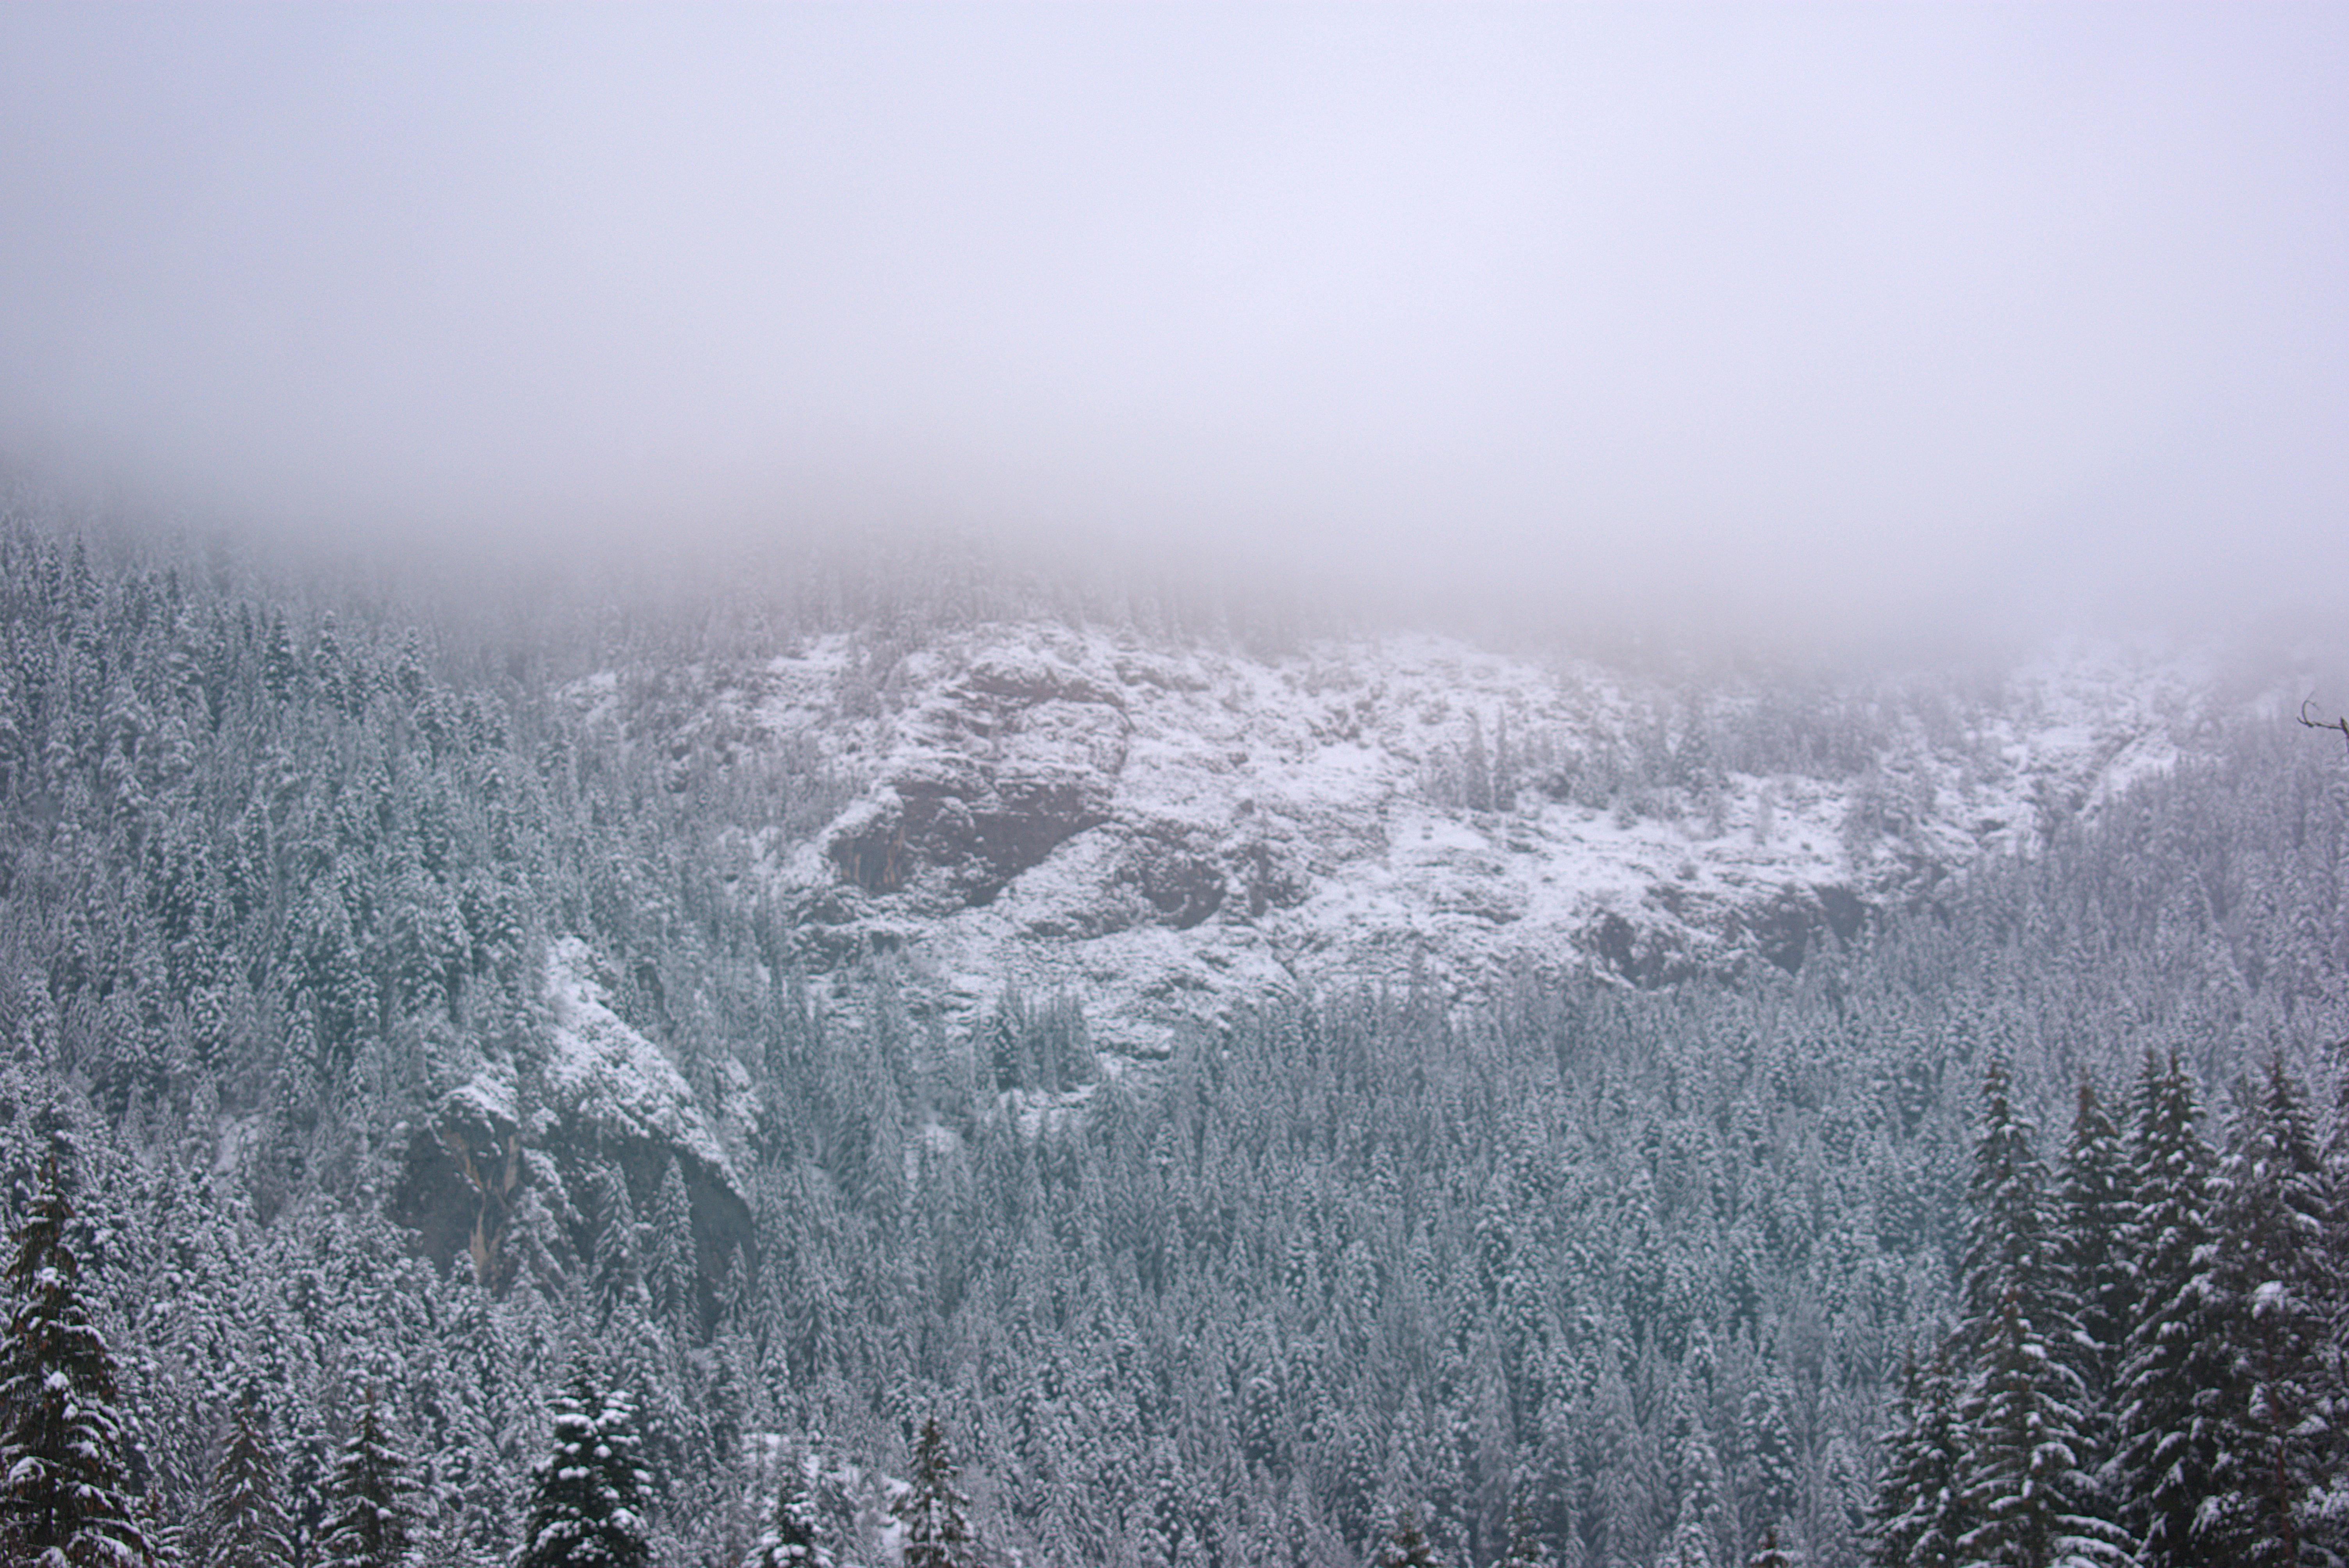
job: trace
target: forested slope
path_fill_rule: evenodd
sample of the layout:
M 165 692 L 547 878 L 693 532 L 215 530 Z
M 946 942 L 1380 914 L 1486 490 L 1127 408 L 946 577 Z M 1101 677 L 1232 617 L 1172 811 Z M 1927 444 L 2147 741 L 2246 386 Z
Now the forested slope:
M 413 1472 L 419 1561 L 503 1563 L 517 1550 L 564 1369 L 582 1348 L 634 1401 L 657 1561 L 734 1566 L 756 1541 L 782 1467 L 806 1455 L 826 1548 L 850 1564 L 883 1562 L 887 1488 L 929 1415 L 953 1436 L 984 1558 L 1160 1565 L 1363 1562 L 1404 1504 L 1450 1562 L 1499 1562 L 1516 1505 L 1559 1563 L 1738 1563 L 1773 1525 L 1814 1564 L 1862 1561 L 1891 1456 L 1917 1461 L 1921 1366 L 1959 1329 L 1948 1378 L 1986 1385 L 2013 1280 L 1983 1260 L 1992 1216 L 2049 1218 L 2054 1177 L 1986 1189 L 1977 1148 L 2036 1114 L 2048 1163 L 2088 1073 L 2125 1128 L 2168 1081 L 2177 1157 L 2209 1171 L 2199 1223 L 2264 1234 L 2225 1203 L 2281 1082 L 2330 1108 L 2344 1017 L 2349 772 L 2337 751 L 2283 722 L 2243 720 L 2178 769 L 1799 966 L 1641 992 L 1596 977 L 1536 984 L 1467 1008 L 1392 979 L 1265 1002 L 1148 1068 L 1092 1068 L 1078 997 L 1007 997 L 976 1029 L 943 1017 L 885 954 L 816 975 L 794 965 L 786 911 L 740 884 L 742 831 L 826 821 L 853 788 L 812 749 L 728 765 L 601 747 L 557 686 L 605 653 L 585 629 L 513 651 L 336 593 L 287 590 L 163 552 L 103 560 L 73 538 L 19 524 L 0 537 L 0 1160 L 23 1217 L 55 1132 L 75 1148 L 81 1266 L 119 1367 L 133 1475 L 161 1528 L 198 1518 L 240 1399 L 265 1415 L 303 1562 L 325 1550 L 336 1455 L 371 1407 Z M 2338 1141 L 2305 1177 L 2307 1227 L 2340 1223 Z M 2310 1274 L 2315 1344 L 2339 1348 L 2338 1291 Z M 602 1008 L 603 1068 L 567 1053 L 586 1008 Z M 2119 1223 L 2155 1201 L 2137 1150 Z M 2341 1472 L 2329 1436 L 2309 1463 L 2319 1491 Z M 2031 1287 L 2075 1291 L 2070 1265 Z

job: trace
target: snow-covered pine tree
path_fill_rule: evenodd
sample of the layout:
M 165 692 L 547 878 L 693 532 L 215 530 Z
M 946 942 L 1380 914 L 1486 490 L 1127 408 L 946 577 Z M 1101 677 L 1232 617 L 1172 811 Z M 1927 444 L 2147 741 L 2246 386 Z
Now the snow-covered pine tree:
M 897 1510 L 904 1530 L 903 1568 L 976 1568 L 978 1561 L 968 1517 L 968 1501 L 957 1489 L 958 1473 L 936 1414 L 926 1417 L 915 1445 L 913 1487 Z
M 2081 1078 L 2076 1109 L 2063 1165 L 2059 1201 L 2063 1261 L 2068 1273 L 2081 1337 L 2076 1341 L 2072 1360 L 2085 1385 L 2083 1417 L 2097 1449 L 2095 1462 L 2100 1465 L 2108 1455 L 2112 1433 L 2111 1395 L 2135 1300 L 2135 1274 L 2122 1241 L 2135 1214 L 2134 1181 L 2122 1136 L 2103 1108 L 2094 1078 Z
M 1684 1376 L 1675 1379 L 1662 1449 L 1668 1470 L 1669 1494 L 1677 1500 L 1672 1532 L 1673 1549 L 1682 1560 L 1709 1565 L 1724 1560 L 1735 1537 L 1734 1526 L 1728 1522 L 1733 1499 L 1703 1413 L 1709 1398 Z
M 680 1352 L 701 1340 L 702 1327 L 698 1293 L 698 1269 L 690 1203 L 678 1161 L 672 1156 L 666 1164 L 651 1216 L 651 1249 L 647 1263 L 647 1284 L 655 1309 L 668 1330 L 672 1342 Z
M 2326 1176 L 2327 1213 L 2322 1245 L 2316 1255 L 2323 1280 L 2329 1346 L 2324 1360 L 2335 1401 L 2332 1470 L 2327 1480 L 2308 1501 L 2307 1522 L 2312 1542 L 2330 1553 L 2334 1562 L 2349 1561 L 2349 1039 L 2333 1045 L 2334 1099 L 2320 1150 Z
M 767 1528 L 743 1568 L 832 1568 L 833 1558 L 822 1541 L 821 1531 L 801 1457 L 793 1452 L 782 1466 L 776 1500 Z
M 2216 1285 L 2240 1374 L 2218 1414 L 2221 1455 L 2207 1531 L 2223 1560 L 2244 1568 L 2290 1568 L 2323 1560 L 2306 1540 L 2305 1505 L 2327 1480 L 2334 1408 L 2328 1375 L 2324 1265 L 2325 1180 L 2306 1098 L 2278 1053 L 2271 1057 L 2263 1088 L 2247 1109 L 2221 1171 Z
M 649 1315 L 649 1304 L 643 1266 L 643 1235 L 624 1175 L 617 1170 L 606 1167 L 595 1177 L 597 1225 L 589 1268 L 590 1294 L 596 1306 L 598 1326 L 636 1321 Z
M 2022 1311 L 2019 1288 L 2006 1301 L 1965 1408 L 1969 1442 L 1961 1501 L 1972 1525 L 1958 1542 L 1961 1562 L 2009 1568 L 2129 1568 L 2133 1562 L 2126 1532 L 2098 1512 L 2096 1488 L 2078 1464 L 2077 1377 Z
M 639 1465 L 632 1407 L 624 1392 L 602 1389 L 589 1367 L 575 1362 L 564 1387 L 554 1401 L 552 1451 L 540 1466 L 518 1568 L 646 1568 L 650 1557 L 644 1498 L 650 1479 Z
M 163 1516 L 157 1493 L 150 1490 L 140 1496 L 138 1505 L 140 1524 L 150 1547 L 151 1568 L 182 1568 L 187 1560 L 182 1550 L 184 1532 Z
M 1715 1561 L 1712 1532 L 1702 1518 L 1696 1513 L 1684 1499 L 1661 1556 L 1658 1560 L 1658 1568 L 1714 1568 Z
M 2126 1561 L 2127 1537 L 2103 1513 L 2079 1408 L 2085 1383 L 2075 1363 L 2083 1346 L 2044 1167 L 2031 1145 L 2032 1127 L 2013 1107 L 2009 1066 L 2002 1056 L 1993 1056 L 1985 1073 L 1979 1134 L 1969 1196 L 1973 1213 L 1961 1286 L 1963 1316 L 1956 1338 L 1971 1368 L 1959 1408 L 1965 1433 L 1956 1490 L 1967 1525 L 1957 1542 L 1961 1561 L 2001 1563 L 2018 1568 Z
M 199 1516 L 189 1534 L 187 1556 L 192 1568 L 290 1568 L 295 1560 L 293 1522 L 279 1497 L 279 1463 L 265 1412 L 249 1393 L 233 1414 L 227 1437 Z
M 1960 1495 L 1960 1480 L 1966 1460 L 1964 1439 L 1957 1416 L 1957 1389 L 1946 1344 L 1930 1366 L 1909 1365 L 1898 1407 L 1899 1427 L 1885 1438 L 1887 1460 L 1871 1519 L 1870 1561 L 1878 1568 L 1954 1568 L 1961 1562 L 1957 1542 L 1971 1528 Z
M 2013 1106 L 2010 1066 L 2002 1056 L 1992 1057 L 1984 1074 L 1980 1126 L 1968 1195 L 1973 1223 L 1961 1264 L 1961 1345 L 1978 1365 L 1999 1335 L 2006 1305 L 2013 1300 L 2041 1337 L 2070 1350 L 2078 1326 L 2066 1303 L 2068 1281 L 2047 1187 L 2045 1168 L 2031 1144 L 2034 1129 Z
M 1417 1510 L 1407 1506 L 1401 1511 L 1392 1528 L 1388 1533 L 1374 1562 L 1373 1568 L 1437 1568 L 1439 1560 L 1419 1521 Z
M 1793 1557 L 1780 1546 L 1777 1527 L 1774 1524 L 1765 1528 L 1762 1543 L 1749 1562 L 1748 1568 L 1794 1568 Z
M 389 1440 L 375 1394 L 370 1389 L 354 1429 L 340 1448 L 327 1488 L 327 1511 L 316 1560 L 321 1568 L 403 1568 L 409 1558 L 413 1513 L 410 1499 L 416 1488 L 407 1459 Z
M 1754 1523 L 1764 1525 L 1782 1523 L 1794 1514 L 1801 1496 L 1801 1474 L 1798 1449 L 1786 1414 L 1787 1398 L 1783 1374 L 1767 1373 L 1759 1386 L 1747 1395 L 1741 1408 L 1740 1435 L 1745 1454 L 1742 1470 L 1745 1485 L 1745 1517 Z
M 1506 1550 L 1499 1568 L 1551 1568 L 1549 1554 L 1539 1538 L 1533 1511 L 1531 1485 L 1521 1483 L 1516 1490 L 1509 1518 L 1509 1536 Z
M 49 1568 L 150 1568 L 154 1556 L 129 1491 L 127 1457 L 113 1359 L 79 1295 L 79 1264 L 66 1237 L 74 1212 L 68 1194 L 68 1157 L 61 1140 L 51 1140 L 30 1215 L 13 1238 L 16 1250 L 5 1276 L 17 1298 L 0 1359 L 0 1532 L 6 1563 Z
M 2139 1305 L 2125 1345 L 2118 1398 L 2119 1450 L 2116 1458 L 2114 1494 L 2125 1500 L 2123 1521 L 2136 1536 L 2145 1568 L 2197 1568 L 2214 1560 L 2199 1532 L 2220 1456 L 2215 1413 L 2235 1377 L 2218 1301 L 2211 1212 L 2212 1155 L 2197 1130 L 2199 1109 L 2193 1080 L 2174 1054 L 2166 1068 L 2149 1056 L 2137 1090 L 2132 1151 L 2137 1181 L 2136 1219 L 2127 1239 L 2139 1277 Z

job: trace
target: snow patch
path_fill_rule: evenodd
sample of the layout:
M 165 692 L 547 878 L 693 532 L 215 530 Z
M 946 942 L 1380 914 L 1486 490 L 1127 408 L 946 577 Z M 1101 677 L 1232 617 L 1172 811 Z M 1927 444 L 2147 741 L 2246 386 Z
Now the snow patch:
M 611 1134 L 657 1141 L 688 1154 L 740 1191 L 730 1160 L 698 1110 L 689 1085 L 659 1048 L 614 1014 L 587 944 L 575 937 L 562 937 L 549 944 L 544 993 L 554 1017 L 546 1069 L 548 1094 L 564 1111 Z
M 816 639 L 734 676 L 696 671 L 714 717 L 693 720 L 821 754 L 863 782 L 856 797 L 818 834 L 746 847 L 740 895 L 774 895 L 795 910 L 799 961 L 823 971 L 881 952 L 903 954 L 966 1026 L 1005 989 L 1080 996 L 1095 1046 L 1114 1055 L 1161 1056 L 1185 1030 L 1214 1029 L 1273 992 L 1300 993 L 1331 981 L 1426 979 L 1457 998 L 1580 969 L 1645 985 L 1764 960 L 1785 967 L 1856 934 L 1868 909 L 1912 902 L 1984 858 L 2033 852 L 2063 820 L 2093 817 L 2137 782 L 2178 765 L 2209 712 L 2207 668 L 2106 645 L 2068 645 L 1975 692 L 1956 686 L 1925 704 L 1843 698 L 1872 726 L 1866 768 L 1755 773 L 1713 768 L 1702 785 L 1593 785 L 1702 709 L 1750 715 L 1760 688 L 1697 693 L 1586 662 L 1534 663 L 1425 634 L 1314 645 L 1278 660 L 1033 623 L 939 636 L 877 675 L 872 652 L 847 635 Z M 1488 792 L 1505 754 L 1515 788 Z M 581 685 L 583 703 L 614 689 Z

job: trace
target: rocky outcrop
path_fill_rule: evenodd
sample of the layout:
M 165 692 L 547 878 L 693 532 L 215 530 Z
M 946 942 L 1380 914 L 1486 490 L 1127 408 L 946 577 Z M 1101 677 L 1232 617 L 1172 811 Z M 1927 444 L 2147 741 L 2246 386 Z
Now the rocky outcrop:
M 605 1173 L 619 1173 L 640 1212 L 647 1211 L 673 1162 L 680 1174 L 689 1205 L 695 1251 L 705 1286 L 723 1274 L 724 1259 L 750 1237 L 750 1213 L 730 1157 L 710 1125 L 709 1111 L 660 1049 L 612 1011 L 608 979 L 584 942 L 566 937 L 550 944 L 543 989 L 553 1026 L 544 1040 L 529 1043 L 527 1062 L 498 1056 L 443 1100 L 428 1124 L 410 1130 L 393 1216 L 416 1233 L 420 1250 L 440 1267 L 465 1257 L 481 1282 L 502 1290 L 533 1248 L 559 1266 L 574 1268 L 593 1249 L 590 1217 L 598 1211 L 595 1184 Z M 526 1212 L 552 1229 L 519 1246 L 513 1227 Z M 523 1105 L 516 1086 L 523 1073 L 536 1078 L 538 1104 Z
M 1110 820 L 1129 726 L 1119 694 L 1063 664 L 1015 648 L 993 650 L 970 663 L 952 683 L 929 691 L 904 723 L 880 787 L 833 826 L 825 837 L 824 854 L 840 875 L 873 894 L 912 894 L 930 908 L 983 905 L 1071 838 Z
M 1039 624 L 984 627 L 879 661 L 847 637 L 811 643 L 732 679 L 733 706 L 708 720 L 740 749 L 765 744 L 823 755 L 863 781 L 854 799 L 811 839 L 767 839 L 746 886 L 786 902 L 795 961 L 816 972 L 896 953 L 949 1020 L 975 1018 L 1005 989 L 1080 998 L 1095 1043 L 1128 1054 L 1154 1054 L 1183 1028 L 1213 1027 L 1268 992 L 1381 980 L 1437 985 L 1457 999 L 1578 971 L 1643 987 L 1761 966 L 1794 974 L 1822 953 L 1861 940 L 1879 911 L 1917 903 L 1982 856 L 2027 851 L 2066 815 L 2092 814 L 2133 778 L 2168 765 L 2192 706 L 2185 683 L 2126 659 L 2066 657 L 2013 674 L 1995 699 L 1933 700 L 1905 709 L 1837 698 L 1865 733 L 1825 736 L 1836 760 L 1747 773 L 1713 760 L 1695 711 L 1767 738 L 1773 719 L 1756 692 L 1690 694 L 1590 665 L 1533 665 L 1430 636 L 1319 646 L 1277 661 Z M 609 703 L 608 681 L 583 688 L 583 700 Z

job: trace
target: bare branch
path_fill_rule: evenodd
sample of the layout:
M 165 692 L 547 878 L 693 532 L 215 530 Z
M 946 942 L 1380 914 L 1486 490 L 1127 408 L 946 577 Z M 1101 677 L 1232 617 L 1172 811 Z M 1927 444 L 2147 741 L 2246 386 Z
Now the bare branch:
M 2349 744 L 2349 716 L 2342 716 L 2329 721 L 2311 717 L 2310 711 L 2313 702 L 2313 696 L 2303 701 L 2299 715 L 2299 722 L 2305 727 L 2321 729 L 2338 730 L 2344 736 L 2344 744 Z

